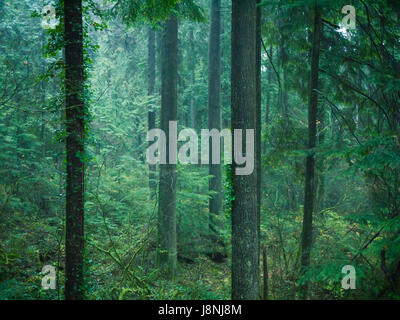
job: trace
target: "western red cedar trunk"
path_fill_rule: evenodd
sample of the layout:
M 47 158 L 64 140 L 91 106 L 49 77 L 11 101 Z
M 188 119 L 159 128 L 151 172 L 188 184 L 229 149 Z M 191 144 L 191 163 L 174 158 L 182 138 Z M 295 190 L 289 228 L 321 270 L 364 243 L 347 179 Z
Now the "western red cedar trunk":
M 82 18 L 82 0 L 71 0 L 64 2 L 65 36 L 65 83 L 66 105 L 66 132 L 67 170 L 66 203 L 66 262 L 65 285 L 65 298 L 68 300 L 82 299 L 84 295 L 83 288 L 84 233 L 84 144 L 85 128 L 84 83 L 83 39 Z
M 176 270 L 177 252 L 176 213 L 176 164 L 161 164 L 160 169 L 159 194 L 159 203 L 158 207 L 159 219 L 158 223 L 159 233 L 159 249 L 158 254 L 161 267 L 166 270 L 166 274 L 168 278 L 173 278 Z M 167 139 L 167 163 L 169 159 L 169 121 L 177 121 L 177 78 L 178 56 L 178 27 L 177 18 L 172 14 L 166 22 L 163 29 L 161 79 L 162 83 L 161 106 L 161 129 L 165 132 Z
M 308 144 L 309 154 L 306 159 L 306 174 L 305 191 L 304 212 L 302 234 L 302 253 L 301 260 L 302 272 L 303 276 L 309 269 L 312 243 L 312 222 L 314 206 L 314 199 L 315 183 L 314 179 L 315 173 L 315 161 L 313 148 L 315 147 L 316 141 L 316 127 L 318 104 L 318 93 L 319 67 L 320 49 L 321 27 L 321 19 L 320 10 L 316 4 L 314 11 L 314 25 L 312 51 L 310 86 L 309 104 L 308 109 Z M 303 299 L 307 299 L 308 295 L 308 280 L 302 287 L 301 294 Z
M 260 222 L 261 200 L 261 188 L 262 178 L 261 155 L 261 98 L 262 100 L 261 91 L 261 27 L 261 20 L 262 14 L 260 6 L 257 6 L 256 29 L 256 82 L 256 142 L 255 147 L 256 159 L 257 181 L 257 209 L 258 225 L 257 230 L 258 234 L 258 238 L 260 241 Z M 261 0 L 257 0 L 257 4 L 261 4 Z
M 259 299 L 259 251 L 257 205 L 257 198 L 256 193 L 257 181 L 256 172 L 246 176 L 235 175 L 236 163 L 232 167 L 232 179 L 234 198 L 232 202 L 232 299 Z M 232 49 L 231 73 L 232 93 L 231 91 L 232 130 L 237 129 L 256 129 L 256 0 L 243 1 L 239 0 L 232 0 Z M 243 140 L 246 135 L 243 130 Z
M 151 26 L 148 31 L 148 95 L 150 96 L 154 95 L 155 89 L 155 76 L 156 60 L 155 51 L 156 53 L 155 46 L 155 31 Z M 151 194 L 151 198 L 154 198 L 156 190 L 156 165 L 149 165 L 149 185 Z M 155 128 L 155 112 L 152 110 L 148 110 L 148 130 L 151 130 Z
M 209 54 L 208 77 L 208 125 L 209 129 L 221 130 L 221 112 L 220 101 L 221 79 L 221 51 L 220 44 L 221 22 L 221 16 L 220 12 L 221 0 L 211 0 L 211 21 L 209 39 Z M 224 260 L 226 256 L 224 248 L 224 242 L 221 236 L 221 230 L 223 226 L 218 216 L 220 213 L 222 205 L 221 182 L 221 164 L 209 164 L 209 173 L 212 177 L 209 182 L 209 190 L 215 193 L 209 198 L 210 226 L 212 245 L 210 254 L 210 258 L 215 261 L 220 261 Z M 210 160 L 212 156 L 212 147 L 210 143 Z

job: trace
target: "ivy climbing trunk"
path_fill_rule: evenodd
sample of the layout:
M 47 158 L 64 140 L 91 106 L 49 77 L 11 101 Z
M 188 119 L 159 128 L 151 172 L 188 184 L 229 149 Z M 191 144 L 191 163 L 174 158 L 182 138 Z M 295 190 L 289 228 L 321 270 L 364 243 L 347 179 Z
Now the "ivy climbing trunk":
M 313 214 L 314 206 L 315 172 L 315 161 L 314 148 L 316 144 L 316 128 L 318 105 L 318 91 L 319 69 L 320 48 L 321 28 L 321 17 L 319 7 L 315 4 L 314 11 L 314 24 L 312 50 L 310 85 L 309 103 L 308 110 L 308 149 L 309 154 L 306 159 L 306 175 L 305 190 L 304 211 L 302 233 L 302 239 L 301 272 L 303 276 L 306 276 L 306 280 L 301 288 L 301 299 L 307 299 L 308 295 L 308 281 L 306 273 L 309 268 L 312 243 Z
M 66 115 L 66 135 L 67 170 L 66 193 L 66 262 L 65 285 L 65 299 L 72 300 L 82 299 L 84 295 L 83 284 L 84 238 L 84 148 L 85 126 L 84 85 L 83 35 L 82 20 L 82 0 L 72 0 L 64 2 L 65 39 L 65 75 Z
M 220 45 L 221 23 L 221 16 L 220 12 L 221 4 L 221 0 L 211 0 L 211 21 L 209 39 L 209 54 L 208 77 L 208 126 L 210 130 L 214 129 L 221 130 L 221 109 L 220 102 L 221 80 L 221 50 Z M 222 207 L 221 174 L 221 164 L 209 164 L 209 173 L 212 177 L 209 182 L 209 190 L 214 193 L 209 200 L 210 223 L 209 225 L 211 233 L 212 246 L 210 254 L 210 258 L 215 261 L 220 262 L 226 258 L 224 242 L 221 235 L 223 224 L 219 216 Z M 213 151 L 210 143 L 210 160 Z
M 176 164 L 169 164 L 170 154 L 175 158 L 176 152 L 172 155 L 170 151 L 170 142 L 168 138 L 170 136 L 169 121 L 177 121 L 177 78 L 178 56 L 178 25 L 176 16 L 171 15 L 165 23 L 163 31 L 162 50 L 161 83 L 161 129 L 166 133 L 166 156 L 168 164 L 160 164 L 160 170 L 159 193 L 158 218 L 159 242 L 158 252 L 159 262 L 161 266 L 166 272 L 167 277 L 171 279 L 175 276 L 177 257 L 176 211 Z M 171 132 L 171 136 L 177 133 Z
M 155 45 L 155 31 L 151 26 L 148 31 L 148 94 L 150 98 L 154 95 L 155 91 L 156 55 L 155 57 L 156 52 Z M 156 165 L 149 165 L 149 184 L 151 197 L 152 199 L 155 197 L 156 189 Z M 155 128 L 155 113 L 152 106 L 148 112 L 148 129 L 149 131 Z
M 254 171 L 249 175 L 236 175 L 236 166 L 235 162 L 232 167 L 233 198 L 232 203 L 232 299 L 259 299 L 259 242 L 257 208 L 257 197 L 256 193 L 257 183 L 256 171 Z M 256 0 L 243 1 L 239 0 L 232 0 L 232 30 L 231 93 L 232 129 L 242 129 L 244 138 L 246 129 L 255 130 L 256 126 Z M 235 154 L 236 147 L 234 145 L 233 154 Z

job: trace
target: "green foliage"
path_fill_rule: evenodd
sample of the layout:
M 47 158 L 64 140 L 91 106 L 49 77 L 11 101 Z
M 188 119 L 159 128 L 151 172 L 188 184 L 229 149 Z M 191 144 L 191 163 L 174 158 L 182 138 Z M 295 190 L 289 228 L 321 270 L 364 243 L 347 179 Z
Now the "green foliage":
M 324 23 L 321 50 L 317 146 L 313 151 L 316 161 L 315 202 L 311 267 L 304 275 L 300 276 L 301 238 L 304 196 L 305 157 L 311 153 L 307 149 L 307 107 L 309 96 L 311 6 L 315 1 L 262 1 L 262 36 L 270 57 L 263 51 L 262 61 L 263 151 L 261 226 L 261 243 L 267 247 L 270 299 L 297 299 L 300 284 L 309 281 L 312 299 L 400 299 L 392 280 L 398 278 L 400 255 L 400 209 L 399 74 L 400 67 L 398 4 L 392 0 L 380 0 L 373 3 L 356 2 L 357 26 L 350 41 L 335 29 L 343 17 L 340 10 L 346 1 L 321 1 Z M 178 120 L 180 129 L 190 127 L 191 100 L 195 102 L 196 130 L 208 127 L 208 63 L 209 1 L 112 0 L 100 4 L 96 1 L 84 1 L 85 90 L 87 136 L 85 154 L 80 155 L 86 163 L 85 244 L 85 289 L 88 299 L 230 299 L 230 261 L 215 265 L 206 255 L 214 244 L 211 240 L 208 207 L 210 178 L 207 166 L 177 166 L 178 273 L 175 281 L 164 280 L 156 262 L 157 234 L 157 197 L 152 198 L 149 188 L 148 166 L 145 160 L 148 111 L 154 111 L 158 128 L 160 112 L 160 25 L 172 12 L 180 17 L 179 32 Z M 64 122 L 63 1 L 54 2 L 60 22 L 56 29 L 44 31 L 40 26 L 41 8 L 38 2 L 0 0 L 0 299 L 63 299 L 65 252 L 65 137 Z M 231 93 L 230 0 L 222 2 L 221 120 L 223 129 L 229 127 Z M 224 208 L 220 220 L 227 253 L 231 255 L 230 240 L 231 203 L 234 199 L 231 165 L 225 165 L 223 172 Z M 147 46 L 149 25 L 156 27 L 156 86 L 154 95 L 149 96 L 147 85 Z M 355 265 L 357 276 L 357 290 L 346 291 L 341 288 L 342 266 Z M 41 270 L 45 264 L 57 267 L 57 290 L 43 290 Z

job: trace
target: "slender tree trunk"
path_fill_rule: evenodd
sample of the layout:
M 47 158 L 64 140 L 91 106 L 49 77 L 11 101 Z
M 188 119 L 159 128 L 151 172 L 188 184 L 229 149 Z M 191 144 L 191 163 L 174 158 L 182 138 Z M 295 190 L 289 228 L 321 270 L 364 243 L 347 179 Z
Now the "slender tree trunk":
M 266 103 L 265 123 L 267 127 L 268 127 L 270 120 L 271 100 L 271 95 L 272 89 L 271 91 L 272 77 L 273 68 L 272 68 L 271 64 L 268 69 L 267 82 L 268 88 L 267 86 Z M 273 55 L 272 46 L 270 46 L 270 48 L 269 52 L 271 61 L 273 61 Z M 267 149 L 267 142 L 265 138 L 263 145 L 264 154 L 265 153 Z
M 310 91 L 308 113 L 308 128 L 309 132 L 308 143 L 309 154 L 306 159 L 306 174 L 305 193 L 304 212 L 302 234 L 302 257 L 301 255 L 302 275 L 309 270 L 312 242 L 312 221 L 314 206 L 314 197 L 315 183 L 314 179 L 315 161 L 313 149 L 316 143 L 316 127 L 318 104 L 318 91 L 320 47 L 321 29 L 321 19 L 320 10 L 317 5 L 315 5 L 314 12 L 314 26 L 312 52 Z M 308 295 L 308 280 L 302 287 L 301 294 L 303 299 L 307 299 Z
M 256 187 L 257 189 L 257 175 L 255 171 L 251 174 L 246 176 L 235 175 L 237 164 L 233 164 L 232 178 L 234 198 L 232 202 L 232 299 L 259 299 L 259 282 L 260 278 L 259 261 L 259 243 Z M 232 59 L 231 63 L 232 81 L 231 97 L 232 101 L 232 129 L 256 130 L 256 10 L 256 0 L 232 0 Z M 235 155 L 235 146 L 233 151 Z
M 270 120 L 271 99 L 271 94 L 272 90 L 271 89 L 272 77 L 273 69 L 271 65 L 268 69 L 268 74 L 267 78 L 268 82 L 267 94 L 266 101 L 266 108 L 265 121 L 266 125 L 268 125 Z M 269 52 L 271 61 L 273 61 L 273 53 L 272 46 L 270 46 L 270 48 Z
M 220 37 L 221 29 L 220 0 L 211 0 L 211 22 L 209 40 L 209 55 L 208 78 L 208 126 L 210 130 L 214 129 L 221 130 L 221 111 L 220 102 L 221 80 L 221 58 Z M 209 190 L 216 193 L 209 198 L 210 226 L 212 245 L 210 256 L 212 260 L 219 262 L 226 258 L 224 242 L 221 236 L 221 230 L 223 226 L 218 216 L 220 213 L 222 204 L 221 181 L 221 164 L 209 164 L 209 173 L 212 177 L 209 182 Z M 210 143 L 210 160 L 212 156 L 212 149 Z
M 148 95 L 153 96 L 155 92 L 155 76 L 156 62 L 155 51 L 156 53 L 155 46 L 155 31 L 151 26 L 148 31 Z M 149 184 L 152 200 L 155 196 L 156 190 L 156 165 L 149 165 Z M 148 115 L 148 130 L 151 130 L 155 128 L 155 113 L 153 110 L 149 110 Z
M 286 19 L 285 17 L 285 13 L 282 13 L 281 6 L 280 4 L 278 10 L 279 14 L 278 21 L 278 27 L 280 35 L 279 48 L 279 57 L 280 67 L 282 74 L 282 86 L 281 91 L 279 97 L 279 105 L 281 109 L 283 116 L 288 117 L 288 102 L 289 100 L 287 86 L 287 74 L 286 69 L 288 58 L 286 46 L 287 36 L 285 28 L 282 24 L 282 19 Z M 287 22 L 283 21 L 283 24 Z M 287 130 L 286 126 L 284 129 Z
M 85 109 L 83 97 L 84 95 L 84 72 L 83 49 L 82 10 L 82 0 L 71 0 L 64 2 L 65 36 L 65 63 L 66 67 L 65 82 L 66 104 L 66 128 L 67 136 L 66 140 L 67 158 L 67 179 L 66 202 L 66 263 L 65 298 L 68 300 L 82 299 L 84 295 L 83 288 L 84 235 L 84 163 Z
M 156 33 L 156 67 L 157 71 L 156 74 L 156 79 L 157 93 L 161 95 L 161 76 L 162 56 L 162 45 L 163 31 L 159 29 Z
M 46 128 L 45 109 L 44 109 L 46 101 L 46 81 L 42 81 L 41 83 L 42 95 L 42 102 L 41 123 L 41 137 L 42 149 L 41 147 L 42 158 L 45 159 L 46 153 L 46 131 L 45 133 Z M 46 43 L 45 32 L 43 32 L 41 39 L 42 47 L 44 47 Z M 45 73 L 45 66 L 43 66 L 42 72 Z
M 192 89 L 191 90 L 190 113 L 190 118 L 191 128 L 194 129 L 196 128 L 196 118 L 195 97 L 195 91 L 194 87 L 195 83 L 195 75 L 196 57 L 194 51 L 194 38 L 193 27 L 190 31 L 190 46 L 191 50 L 190 55 L 192 60 L 191 61 L 191 85 Z
M 260 214 L 261 210 L 261 194 L 262 175 L 261 158 L 261 122 L 262 118 L 261 111 L 261 102 L 262 98 L 261 93 L 261 35 L 261 20 L 262 16 L 261 7 L 257 6 L 256 29 L 256 142 L 255 149 L 256 159 L 257 181 L 257 211 L 258 227 L 257 225 L 258 238 L 260 241 L 260 230 L 261 218 Z M 256 0 L 258 5 L 262 0 Z M 260 243 L 259 246 L 260 249 Z
M 268 274 L 267 256 L 267 252 L 266 247 L 264 244 L 263 251 L 263 298 L 264 300 L 268 300 L 268 289 L 269 291 L 268 284 L 269 277 Z
M 318 213 L 325 209 L 325 171 L 324 166 L 325 168 L 325 162 L 323 157 L 319 157 L 317 163 L 318 186 L 317 197 L 317 201 L 316 212 Z M 324 144 L 325 140 L 326 117 L 326 112 L 323 108 L 325 107 L 321 106 L 319 110 L 320 131 L 318 136 L 319 138 L 318 144 L 320 145 Z
M 176 211 L 176 164 L 162 164 L 160 168 L 159 197 L 159 203 L 158 207 L 159 219 L 158 225 L 159 231 L 159 246 L 158 255 L 161 266 L 166 269 L 168 278 L 173 279 L 176 271 L 177 255 Z M 178 27 L 177 18 L 172 14 L 166 22 L 163 30 L 162 61 L 162 72 L 161 123 L 161 129 L 166 133 L 167 141 L 167 161 L 169 161 L 170 153 L 170 142 L 168 138 L 170 134 L 169 125 L 169 121 L 177 121 L 177 78 L 178 56 Z

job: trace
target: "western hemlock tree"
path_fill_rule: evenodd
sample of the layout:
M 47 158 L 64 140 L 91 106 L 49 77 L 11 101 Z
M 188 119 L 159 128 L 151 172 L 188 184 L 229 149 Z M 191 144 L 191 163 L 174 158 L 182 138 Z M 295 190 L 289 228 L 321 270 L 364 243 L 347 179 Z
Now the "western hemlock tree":
M 158 216 L 159 243 L 158 250 L 159 263 L 167 271 L 168 278 L 173 278 L 176 270 L 177 256 L 176 212 L 176 164 L 168 164 L 160 165 L 159 195 Z M 170 136 L 169 127 L 169 121 L 177 121 L 177 88 L 178 44 L 178 24 L 176 16 L 172 14 L 164 24 L 163 35 L 161 77 L 162 84 L 161 103 L 161 129 L 165 132 L 166 138 Z M 169 148 L 170 144 L 167 138 L 166 153 L 167 162 L 169 162 L 170 153 Z
M 83 296 L 84 227 L 84 154 L 85 120 L 84 81 L 83 40 L 82 15 L 82 0 L 64 1 L 65 45 L 65 67 L 66 125 L 67 173 L 66 196 L 66 249 L 65 298 L 69 300 L 83 299 Z
M 320 46 L 321 34 L 321 19 L 320 8 L 315 4 L 314 13 L 314 25 L 312 51 L 310 89 L 308 112 L 308 151 L 309 153 L 306 159 L 306 176 L 305 189 L 304 212 L 302 234 L 302 252 L 301 259 L 302 275 L 309 269 L 312 243 L 312 230 L 313 226 L 312 219 L 314 207 L 315 161 L 313 148 L 316 146 L 316 128 L 318 105 L 318 91 L 319 69 Z M 307 279 L 302 288 L 301 294 L 303 299 L 308 298 L 308 281 Z
M 233 175 L 232 180 L 234 198 L 232 202 L 232 299 L 259 299 L 259 243 L 256 190 L 257 186 L 256 171 L 249 175 L 241 176 L 234 174 L 236 165 L 233 163 Z M 256 0 L 243 1 L 239 0 L 232 0 L 232 30 L 231 93 L 232 129 L 256 129 L 256 124 Z
M 221 0 L 211 0 L 211 21 L 209 38 L 208 91 L 208 126 L 210 130 L 214 129 L 221 130 L 221 112 L 220 101 L 221 79 L 221 53 L 220 44 L 221 22 Z M 218 261 L 222 261 L 225 257 L 225 253 L 223 252 L 224 244 L 221 234 L 222 225 L 219 220 L 218 216 L 220 213 L 222 204 L 221 183 L 221 164 L 209 164 L 209 173 L 212 177 L 209 183 L 209 190 L 215 193 L 211 195 L 209 202 L 210 222 L 210 228 L 212 240 L 212 251 L 210 254 L 211 259 Z M 210 152 L 209 157 L 211 160 L 213 151 L 210 143 Z

